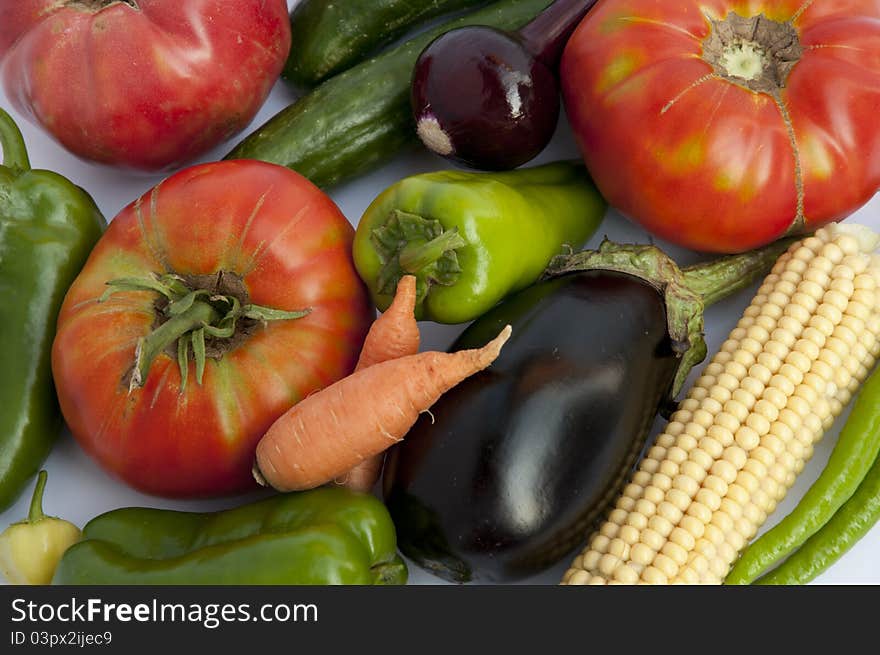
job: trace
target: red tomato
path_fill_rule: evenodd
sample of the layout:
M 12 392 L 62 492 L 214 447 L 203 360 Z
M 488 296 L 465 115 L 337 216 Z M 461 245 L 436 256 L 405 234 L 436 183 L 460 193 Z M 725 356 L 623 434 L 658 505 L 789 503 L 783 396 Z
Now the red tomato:
M 332 201 L 306 179 L 285 168 L 261 162 L 240 160 L 190 167 L 169 178 L 128 206 L 113 220 L 64 300 L 52 353 L 52 369 L 63 414 L 75 437 L 103 466 L 137 488 L 150 493 L 176 497 L 208 496 L 242 491 L 254 486 L 251 470 L 257 442 L 274 420 L 300 399 L 352 372 L 373 314 L 367 292 L 355 271 L 351 256 L 353 229 Z M 153 281 L 172 274 L 191 290 L 206 289 L 195 301 L 210 304 L 222 315 L 231 307 L 221 296 L 236 297 L 242 307 L 251 304 L 282 311 L 311 310 L 301 319 L 260 321 L 239 317 L 233 337 L 206 339 L 207 362 L 199 385 L 192 346 L 188 348 L 187 384 L 183 386 L 177 355 L 178 339 L 167 341 L 138 385 L 133 376 L 136 359 L 174 319 L 168 299 L 154 291 L 116 291 L 100 302 L 109 282 L 120 278 Z M 198 324 L 192 324 L 184 337 L 188 345 Z
M 166 169 L 187 162 L 242 130 L 254 117 L 280 74 L 291 44 L 286 0 L 4 0 L 0 5 L 0 68 L 7 95 L 18 110 L 45 128 L 58 141 L 76 155 L 99 162 L 146 170 Z
M 846 217 L 871 198 L 880 186 L 880 4 L 873 0 L 603 0 L 579 27 L 565 50 L 561 71 L 566 108 L 588 167 L 609 202 L 657 235 L 690 248 L 719 252 L 743 251 L 769 242 L 789 232 L 800 233 Z

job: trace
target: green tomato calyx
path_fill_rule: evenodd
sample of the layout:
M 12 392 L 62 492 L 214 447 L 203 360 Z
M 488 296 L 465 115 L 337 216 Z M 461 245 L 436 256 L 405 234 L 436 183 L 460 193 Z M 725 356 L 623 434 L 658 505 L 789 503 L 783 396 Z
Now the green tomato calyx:
M 312 309 L 287 311 L 252 304 L 241 279 L 234 274 L 221 271 L 214 275 L 196 275 L 184 276 L 168 274 L 146 278 L 122 278 L 107 282 L 108 288 L 98 302 L 104 302 L 117 292 L 150 291 L 159 294 L 156 306 L 158 324 L 150 334 L 140 339 L 135 352 L 135 361 L 128 380 L 130 391 L 145 384 L 151 365 L 158 355 L 164 352 L 177 359 L 180 375 L 180 394 L 185 391 L 188 381 L 190 349 L 194 360 L 197 383 L 202 384 L 207 357 L 218 359 L 247 339 L 259 326 L 271 321 L 295 320 L 308 315 Z

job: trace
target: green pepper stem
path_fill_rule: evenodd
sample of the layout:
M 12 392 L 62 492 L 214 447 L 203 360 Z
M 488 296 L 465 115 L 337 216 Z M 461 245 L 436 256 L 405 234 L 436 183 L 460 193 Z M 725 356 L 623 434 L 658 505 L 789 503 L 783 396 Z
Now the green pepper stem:
M 141 386 L 146 379 L 150 367 L 154 359 L 165 349 L 189 332 L 211 324 L 221 319 L 219 312 L 211 305 L 202 301 L 195 301 L 189 309 L 177 315 L 170 318 L 141 341 L 138 348 L 135 370 L 132 380 L 132 386 Z
M 0 107 L 0 147 L 2 147 L 3 157 L 3 165 L 10 168 L 23 171 L 30 170 L 30 163 L 22 133 L 10 115 Z
M 399 280 L 406 275 L 415 275 L 417 279 L 417 312 L 431 285 L 452 286 L 457 282 L 461 274 L 457 251 L 468 244 L 456 229 L 446 229 L 439 220 L 427 218 L 394 208 L 389 214 L 386 222 L 373 228 L 370 239 L 382 264 L 376 282 L 376 288 L 379 293 L 390 298 L 394 295 Z
M 414 274 L 435 263 L 448 251 L 458 249 L 468 244 L 459 234 L 456 228 L 444 232 L 435 238 L 425 243 L 409 243 L 401 250 L 398 259 L 401 268 L 404 272 Z
M 47 481 L 47 471 L 41 470 L 38 474 L 36 483 L 31 500 L 28 516 L 28 522 L 33 523 L 43 519 L 45 516 L 42 507 L 42 502 L 45 488 Z
M 725 256 L 714 260 L 683 268 L 682 273 L 686 287 L 701 296 L 704 305 L 708 306 L 750 285 L 758 278 L 766 273 L 795 240 L 791 238 L 779 240 L 767 246 L 741 254 Z

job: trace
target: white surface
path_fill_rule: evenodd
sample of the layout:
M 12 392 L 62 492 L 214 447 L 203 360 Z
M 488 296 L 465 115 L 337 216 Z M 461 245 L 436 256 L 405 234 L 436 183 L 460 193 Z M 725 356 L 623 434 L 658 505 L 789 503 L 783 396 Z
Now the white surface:
M 134 491 L 107 474 L 80 449 L 66 430 L 46 464 L 49 476 L 44 502 L 47 513 L 63 517 L 81 526 L 98 514 L 118 507 L 145 506 L 200 511 L 233 507 L 256 496 L 208 501 L 175 501 L 147 496 Z M 88 189 L 109 221 L 123 207 L 160 180 L 164 176 L 138 176 L 82 162 L 65 151 L 43 132 L 14 111 L 0 90 L 0 106 L 10 110 L 22 129 L 34 167 L 56 171 Z M 403 177 L 421 172 L 448 167 L 445 161 L 421 151 L 400 156 L 383 168 L 336 189 L 331 195 L 354 225 L 369 203 L 385 188 Z M 880 529 L 880 524 L 815 583 L 823 584 L 880 584 Z M 720 303 L 706 311 L 706 330 L 710 353 L 715 352 L 750 301 L 754 288 Z M 817 449 L 794 487 L 764 527 L 769 527 L 790 511 L 824 466 L 843 421 L 842 416 Z M 612 211 L 588 246 L 595 247 L 604 235 L 619 241 L 646 243 L 651 239 L 649 235 Z M 564 117 L 553 143 L 533 164 L 577 156 L 577 150 Z M 251 131 L 293 100 L 295 95 L 279 82 L 254 122 L 241 136 Z M 459 332 L 460 328 L 422 323 L 424 349 L 445 349 Z M 879 195 L 849 219 L 880 229 L 880 199 Z M 20 501 L 0 516 L 0 529 L 26 515 L 31 488 L 27 488 Z M 556 584 L 569 562 L 565 561 L 543 575 L 524 582 Z M 698 255 L 658 241 L 682 265 L 700 260 Z M 443 583 L 410 563 L 410 582 L 414 584 Z M 204 156 L 200 161 L 211 161 L 221 158 L 238 139 L 234 139 Z M 652 434 L 658 433 L 659 420 Z M 3 371 L 4 376 L 15 372 Z

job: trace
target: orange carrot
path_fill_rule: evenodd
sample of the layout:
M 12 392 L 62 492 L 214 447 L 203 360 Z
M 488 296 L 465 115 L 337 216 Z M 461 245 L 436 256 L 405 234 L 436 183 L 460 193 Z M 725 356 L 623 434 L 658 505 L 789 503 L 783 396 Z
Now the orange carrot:
M 407 275 L 401 278 L 398 284 L 393 302 L 388 308 L 372 325 L 366 338 L 355 370 L 359 371 L 378 363 L 418 353 L 420 342 L 419 328 L 414 316 L 416 299 L 416 280 L 414 276 Z M 380 476 L 385 455 L 379 454 L 364 460 L 334 482 L 339 485 L 358 491 L 369 492 Z
M 452 353 L 426 352 L 380 363 L 357 372 L 308 397 L 290 409 L 273 424 L 258 444 L 254 474 L 259 482 L 281 491 L 305 490 L 319 486 L 339 477 L 365 458 L 381 453 L 404 437 L 423 411 L 427 411 L 444 393 L 468 377 L 488 367 L 497 357 L 511 333 L 509 325 L 492 341 L 483 348 Z
M 416 277 L 408 275 L 400 278 L 393 302 L 389 307 L 372 325 L 364 343 L 356 369 L 361 370 L 378 363 L 418 353 L 420 340 L 419 328 L 414 316 L 416 299 Z

